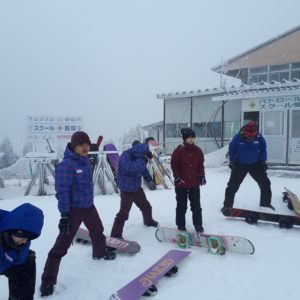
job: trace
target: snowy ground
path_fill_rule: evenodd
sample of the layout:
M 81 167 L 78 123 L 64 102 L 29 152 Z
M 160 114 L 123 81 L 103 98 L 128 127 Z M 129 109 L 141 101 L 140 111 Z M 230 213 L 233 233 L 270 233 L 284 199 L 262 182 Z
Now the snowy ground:
M 157 286 L 159 291 L 154 299 L 210 299 L 214 300 L 221 299 L 299 299 L 298 255 L 300 248 L 300 228 L 294 228 L 290 230 L 280 229 L 277 225 L 264 223 L 249 225 L 242 221 L 225 218 L 220 212 L 223 200 L 225 187 L 229 177 L 228 167 L 206 168 L 207 185 L 201 189 L 201 200 L 203 211 L 205 232 L 244 236 L 252 241 L 256 249 L 255 255 L 250 256 L 228 253 L 224 256 L 215 256 L 206 252 L 203 248 L 192 249 L 192 253 L 179 265 L 179 274 L 173 278 L 163 278 Z M 130 217 L 125 226 L 124 233 L 126 239 L 139 241 L 142 251 L 134 256 L 119 255 L 115 261 L 92 261 L 91 256 L 91 246 L 77 244 L 71 247 L 68 254 L 63 258 L 54 295 L 48 299 L 108 300 L 110 295 L 141 273 L 174 246 L 166 243 L 159 243 L 154 236 L 155 229 L 145 227 L 142 223 L 142 217 L 137 208 L 133 207 Z M 0 208 L 10 210 L 24 202 L 29 202 L 41 208 L 45 215 L 45 223 L 41 237 L 32 243 L 32 247 L 37 253 L 37 272 L 36 299 L 40 299 L 38 292 L 41 275 L 47 255 L 54 242 L 58 232 L 57 226 L 59 218 L 56 199 L 53 195 L 41 197 L 32 196 L 24 197 L 25 184 L 17 181 L 6 181 L 6 187 L 0 191 Z M 146 191 L 147 196 L 153 207 L 154 218 L 163 226 L 175 226 L 175 196 L 174 189 L 166 190 Z M 282 201 L 281 195 L 284 185 L 300 196 L 299 179 L 287 176 L 280 171 L 268 171 L 272 184 L 273 198 L 272 202 L 279 213 L 293 214 Z M 109 234 L 115 215 L 119 208 L 119 195 L 95 196 L 95 204 L 104 223 L 105 233 Z M 248 175 L 236 196 L 235 207 L 259 209 L 259 190 L 255 182 Z M 0 300 L 8 299 L 7 279 L 0 275 Z M 187 216 L 187 226 L 192 228 L 191 215 L 189 210 Z

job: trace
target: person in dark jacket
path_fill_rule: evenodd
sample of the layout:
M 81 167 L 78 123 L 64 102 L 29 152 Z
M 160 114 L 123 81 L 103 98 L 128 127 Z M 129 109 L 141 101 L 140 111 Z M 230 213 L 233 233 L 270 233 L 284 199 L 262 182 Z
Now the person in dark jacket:
M 8 278 L 9 292 L 9 300 L 30 300 L 34 299 L 36 276 L 36 259 L 35 252 L 29 249 L 31 244 L 31 240 L 38 238 L 40 236 L 43 225 L 44 218 L 43 213 L 40 209 L 28 203 L 24 203 L 11 211 L 0 210 L 0 275 L 4 275 Z
M 181 132 L 184 143 L 176 148 L 173 153 L 171 159 L 171 166 L 175 183 L 175 189 L 177 205 L 176 210 L 176 224 L 179 230 L 186 231 L 186 223 L 185 216 L 187 209 L 187 199 L 189 199 L 192 213 L 193 224 L 196 231 L 199 232 L 204 232 L 202 221 L 202 210 L 200 200 L 200 190 L 199 185 L 204 186 L 206 182 L 204 167 L 204 156 L 202 150 L 194 144 L 195 132 L 190 128 L 182 128 Z
M 57 167 L 55 171 L 55 181 L 56 197 L 58 201 L 58 208 L 61 215 L 59 223 L 59 234 L 53 247 L 49 252 L 42 276 L 42 283 L 40 288 L 41 296 L 48 296 L 53 294 L 54 286 L 56 283 L 61 259 L 66 254 L 82 221 L 89 231 L 92 243 L 92 251 L 93 259 L 100 259 L 111 260 L 115 258 L 115 253 L 107 250 L 105 237 L 103 233 L 104 229 L 97 210 L 94 205 L 94 201 L 92 175 L 92 166 L 88 154 L 91 143 L 88 135 L 84 132 L 78 131 L 73 134 L 71 138 L 71 143 L 68 144 L 65 151 L 63 161 Z
M 120 157 L 117 180 L 118 186 L 121 192 L 121 198 L 120 209 L 115 218 L 111 233 L 112 237 L 122 238 L 123 228 L 127 219 L 128 221 L 129 213 L 134 202 L 143 214 L 143 221 L 146 226 L 158 227 L 158 222 L 152 219 L 152 208 L 145 194 L 141 185 L 143 176 L 146 181 L 153 181 L 146 167 L 147 162 L 147 158 L 152 158 L 152 154 L 147 144 L 137 143 L 133 147 L 122 153 Z
M 265 139 L 257 130 L 257 128 L 254 122 L 250 121 L 249 123 L 242 127 L 239 133 L 235 135 L 229 145 L 229 161 L 230 159 L 229 167 L 231 170 L 231 174 L 225 193 L 224 208 L 233 207 L 234 199 L 235 195 L 248 172 L 252 178 L 256 181 L 261 191 L 260 200 L 260 206 L 270 208 L 275 210 L 271 203 L 272 192 L 271 191 L 271 184 L 266 172 L 268 168 L 267 162 L 267 148 Z

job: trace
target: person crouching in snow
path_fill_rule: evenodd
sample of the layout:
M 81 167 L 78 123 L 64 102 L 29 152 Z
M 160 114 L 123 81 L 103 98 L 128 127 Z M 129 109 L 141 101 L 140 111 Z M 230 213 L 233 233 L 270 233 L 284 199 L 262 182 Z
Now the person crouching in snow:
M 145 194 L 141 185 L 143 176 L 146 181 L 153 181 L 146 166 L 147 162 L 147 158 L 152 159 L 152 154 L 149 150 L 149 146 L 142 143 L 136 143 L 133 147 L 122 153 L 120 157 L 117 181 L 121 194 L 121 198 L 120 209 L 115 218 L 111 233 L 111 237 L 122 238 L 123 228 L 127 219 L 128 221 L 129 213 L 134 202 L 143 214 L 143 221 L 146 226 L 158 227 L 158 222 L 152 219 L 152 208 Z
M 38 238 L 40 236 L 43 225 L 44 218 L 42 210 L 28 203 L 24 203 L 11 211 L 0 210 L 0 275 L 4 275 L 8 278 L 9 292 L 9 299 L 14 300 L 30 300 L 34 299 L 36 276 L 36 259 L 35 252 L 29 249 L 31 244 L 31 240 Z
M 57 167 L 55 171 L 55 181 L 56 197 L 58 201 L 58 208 L 61 215 L 59 223 L 59 234 L 53 247 L 49 252 L 42 276 L 42 283 L 40 288 L 41 296 L 48 296 L 53 294 L 54 286 L 56 283 L 61 259 L 66 254 L 82 221 L 89 231 L 92 243 L 93 259 L 100 259 L 111 260 L 115 259 L 116 253 L 109 251 L 106 247 L 106 239 L 103 233 L 104 229 L 100 218 L 94 203 L 92 172 L 92 166 L 88 154 L 91 143 L 88 135 L 85 132 L 79 131 L 73 134 L 71 138 L 71 143 L 68 144 L 65 151 L 63 161 Z

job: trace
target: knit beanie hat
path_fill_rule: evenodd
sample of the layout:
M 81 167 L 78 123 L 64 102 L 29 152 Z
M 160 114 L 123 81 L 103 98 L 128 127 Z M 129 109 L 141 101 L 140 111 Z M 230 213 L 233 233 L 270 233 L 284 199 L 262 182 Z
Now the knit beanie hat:
M 91 145 L 91 142 L 89 137 L 85 132 L 81 131 L 74 132 L 71 138 L 71 148 L 74 149 L 77 145 L 81 144 L 86 143 L 90 145 Z
M 190 128 L 182 128 L 181 131 L 182 137 L 184 141 L 188 138 L 190 137 L 195 138 L 196 136 L 195 131 Z
M 252 121 L 249 122 L 249 123 L 244 126 L 243 131 L 243 135 L 247 138 L 251 138 L 256 136 L 257 134 L 257 127 L 256 127 L 254 122 Z

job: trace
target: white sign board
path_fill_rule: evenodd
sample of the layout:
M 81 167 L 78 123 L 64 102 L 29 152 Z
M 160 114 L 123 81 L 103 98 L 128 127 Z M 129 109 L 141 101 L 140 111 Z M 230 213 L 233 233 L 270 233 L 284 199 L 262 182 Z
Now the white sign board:
M 66 116 L 62 117 L 46 116 L 28 116 L 26 119 L 26 142 L 38 143 L 45 142 L 48 138 L 49 142 L 58 143 L 65 143 L 70 141 L 71 135 L 76 131 L 82 130 L 82 117 L 78 116 Z

